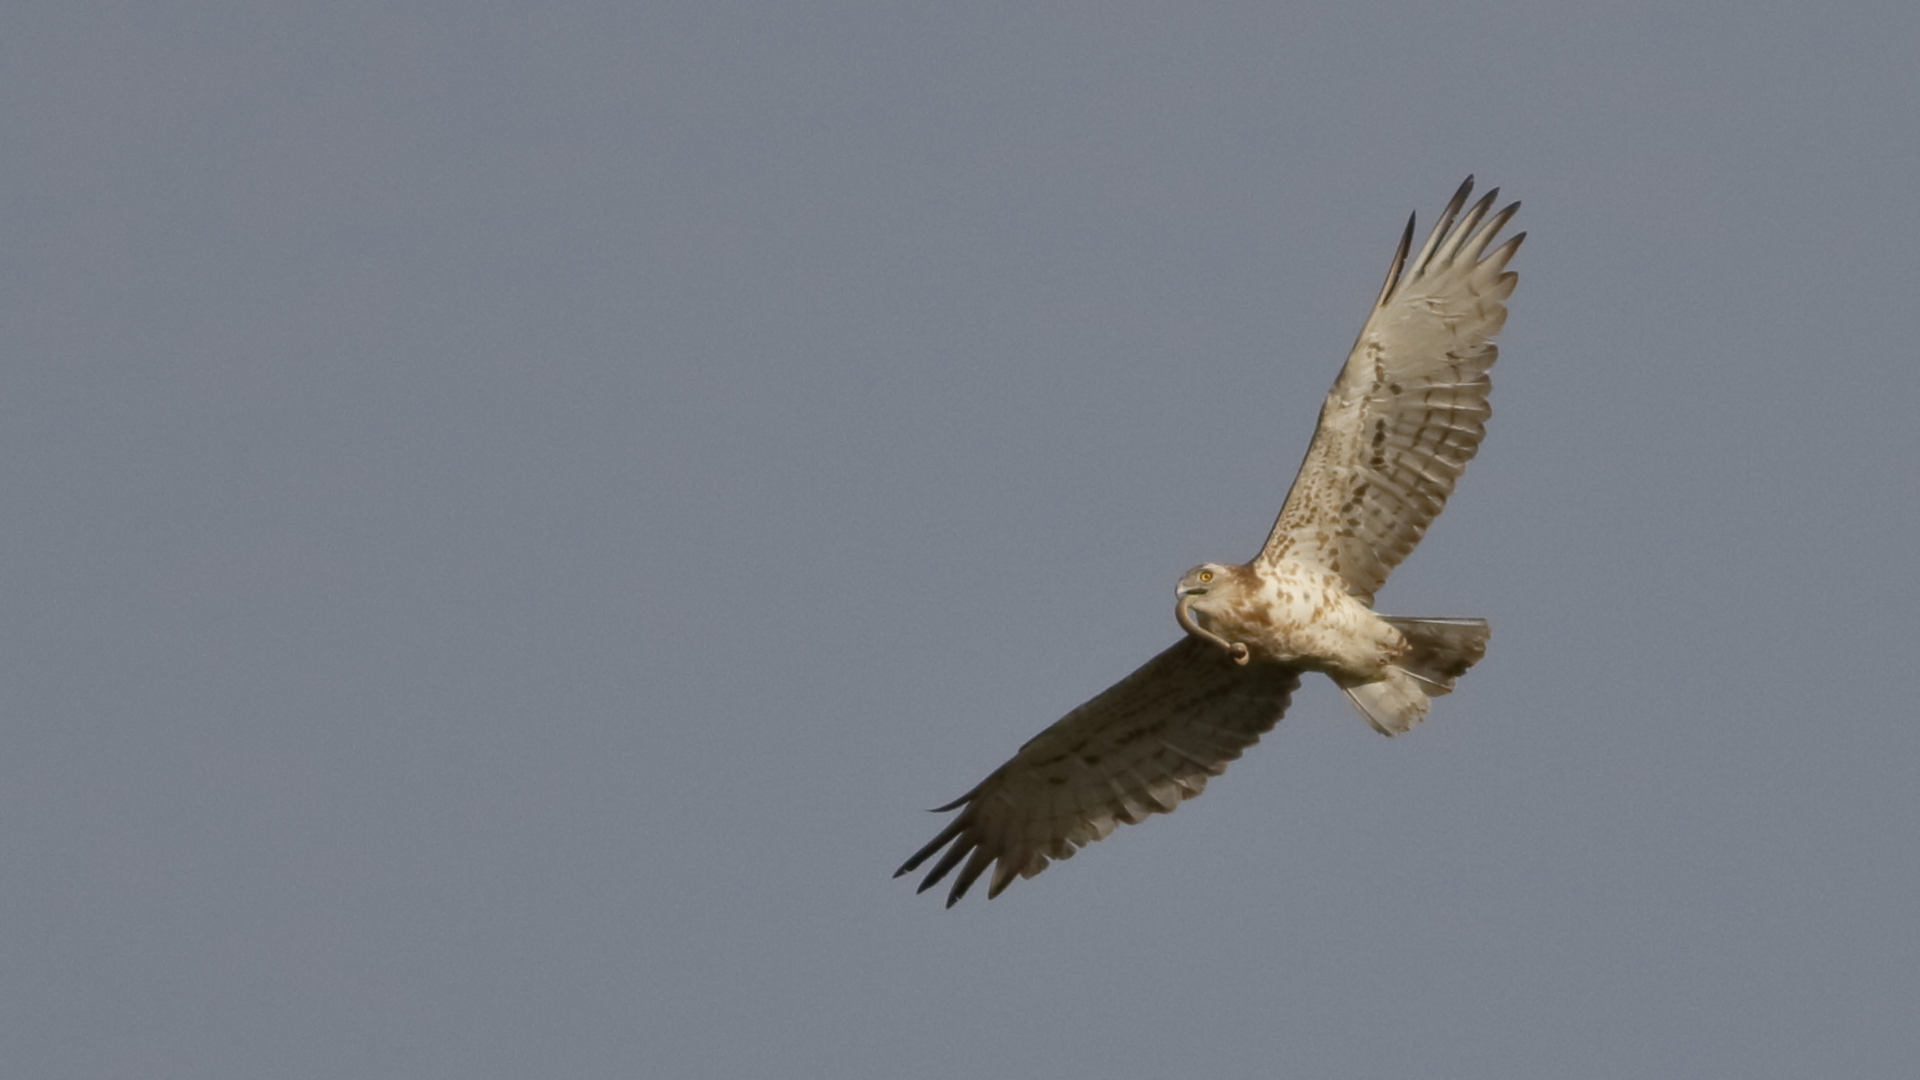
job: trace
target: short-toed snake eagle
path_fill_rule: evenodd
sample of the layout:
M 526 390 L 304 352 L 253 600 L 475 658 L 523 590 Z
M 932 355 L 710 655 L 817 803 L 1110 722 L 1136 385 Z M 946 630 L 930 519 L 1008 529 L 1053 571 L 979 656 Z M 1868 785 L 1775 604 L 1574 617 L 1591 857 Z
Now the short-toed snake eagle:
M 1305 460 L 1262 551 L 1247 565 L 1201 564 L 1179 580 L 1175 615 L 1187 636 L 1026 743 L 1017 754 L 958 800 L 938 809 L 960 813 L 895 873 L 910 873 L 945 848 L 919 888 L 924 892 L 957 868 L 947 902 L 950 907 L 992 865 L 988 897 L 1115 830 L 1190 799 L 1280 719 L 1303 671 L 1328 673 L 1372 726 L 1387 736 L 1407 731 L 1483 655 L 1490 628 L 1484 620 L 1391 617 L 1373 612 L 1373 597 L 1441 510 L 1484 435 L 1495 345 L 1518 275 L 1505 269 L 1526 236 L 1523 232 L 1488 250 L 1520 204 L 1491 213 L 1498 188 L 1461 213 L 1474 183 L 1470 176 L 1453 196 L 1421 250 L 1408 260 L 1415 222 L 1410 217 L 1375 305 L 1325 403 Z

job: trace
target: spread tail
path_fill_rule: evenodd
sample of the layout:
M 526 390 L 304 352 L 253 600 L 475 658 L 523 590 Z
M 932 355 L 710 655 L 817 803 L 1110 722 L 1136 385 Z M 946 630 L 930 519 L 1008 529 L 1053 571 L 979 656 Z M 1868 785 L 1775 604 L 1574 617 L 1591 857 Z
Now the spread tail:
M 1483 619 L 1382 617 L 1408 641 L 1408 652 L 1381 679 L 1351 685 L 1340 683 L 1344 692 L 1372 727 L 1389 736 L 1405 732 L 1426 717 L 1430 698 L 1450 693 L 1457 678 L 1483 657 L 1491 626 Z

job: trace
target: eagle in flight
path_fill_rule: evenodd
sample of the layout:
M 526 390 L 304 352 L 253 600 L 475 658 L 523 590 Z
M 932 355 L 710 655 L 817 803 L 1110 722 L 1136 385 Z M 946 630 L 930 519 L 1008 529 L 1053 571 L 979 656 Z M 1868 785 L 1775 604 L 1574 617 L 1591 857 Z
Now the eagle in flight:
M 1489 248 L 1520 207 L 1517 202 L 1493 213 L 1498 188 L 1466 208 L 1473 177 L 1459 187 L 1420 250 L 1409 259 L 1415 222 L 1409 218 L 1380 294 L 1324 405 L 1304 461 L 1262 551 L 1247 565 L 1203 563 L 1178 581 L 1175 617 L 1187 636 L 1039 734 L 965 795 L 936 811 L 960 813 L 895 872 L 896 878 L 939 856 L 918 889 L 926 891 L 958 868 L 946 904 L 953 905 L 992 866 L 989 897 L 1125 824 L 1177 808 L 1279 721 L 1303 672 L 1323 671 L 1341 688 L 1367 722 L 1384 735 L 1404 734 L 1484 653 L 1490 626 L 1482 619 L 1394 617 L 1373 611 L 1374 595 L 1439 514 L 1484 434 L 1495 346 L 1518 275 L 1507 269 L 1526 233 Z

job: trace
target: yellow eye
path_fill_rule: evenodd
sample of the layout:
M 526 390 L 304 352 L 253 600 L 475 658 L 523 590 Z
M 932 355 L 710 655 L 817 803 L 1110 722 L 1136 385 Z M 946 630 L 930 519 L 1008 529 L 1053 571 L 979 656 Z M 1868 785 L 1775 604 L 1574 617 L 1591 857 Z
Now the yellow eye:
M 1200 581 L 1204 583 L 1209 582 L 1213 579 L 1214 575 L 1213 571 L 1209 570 L 1202 570 L 1198 576 Z

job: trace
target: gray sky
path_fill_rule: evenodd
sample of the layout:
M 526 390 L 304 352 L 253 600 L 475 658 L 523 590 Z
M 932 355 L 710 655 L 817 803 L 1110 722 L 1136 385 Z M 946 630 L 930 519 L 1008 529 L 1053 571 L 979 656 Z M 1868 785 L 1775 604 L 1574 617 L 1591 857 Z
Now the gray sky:
M 0 718 L 0 1036 L 11 1075 L 40 1078 L 1011 1077 L 1905 1077 L 1920 1058 L 1913 537 L 1920 531 L 1920 366 L 1911 331 L 1920 279 L 1920 15 L 1912 4 L 978 4 L 12 3 L 0 17 L 0 411 Z M 1427 222 L 1467 172 L 1525 202 L 1521 283 L 1501 346 L 1490 436 L 1448 512 L 1380 597 L 1385 611 L 1492 618 L 1493 651 L 1412 737 L 1381 740 L 1317 679 L 1278 729 L 1197 801 L 951 912 L 888 873 L 940 826 L 924 809 L 960 794 L 1040 728 L 1174 639 L 1172 583 L 1194 562 L 1248 558 L 1264 536 L 1409 210 Z

